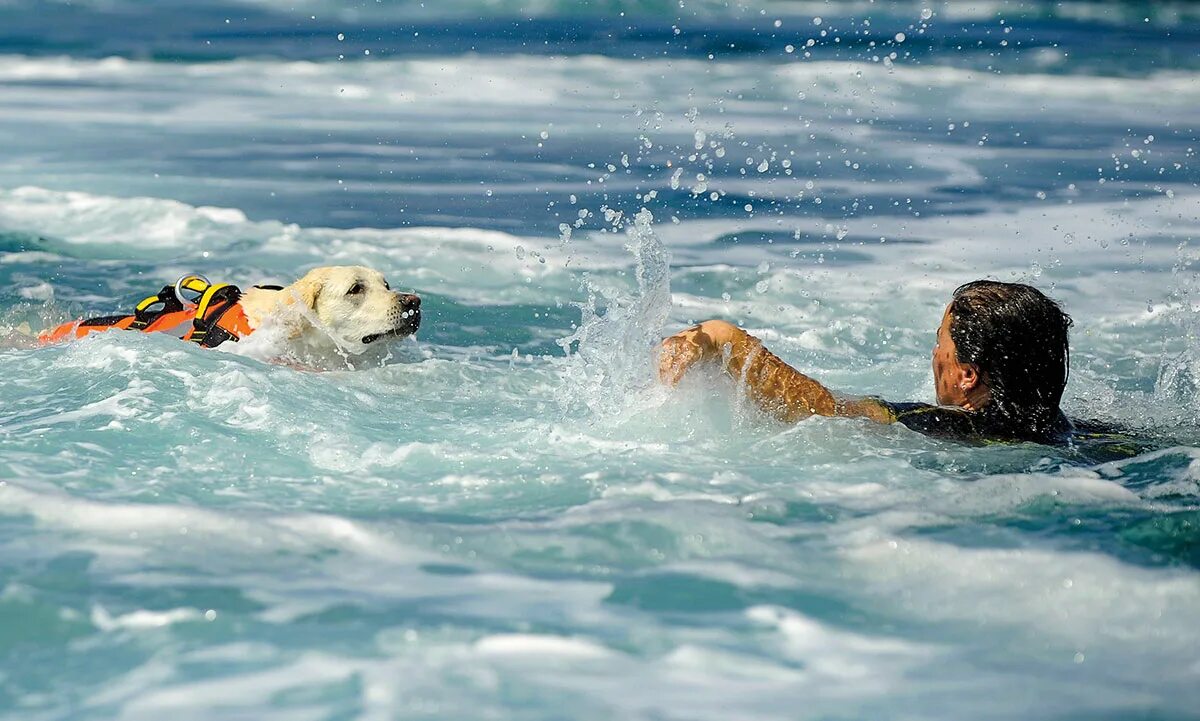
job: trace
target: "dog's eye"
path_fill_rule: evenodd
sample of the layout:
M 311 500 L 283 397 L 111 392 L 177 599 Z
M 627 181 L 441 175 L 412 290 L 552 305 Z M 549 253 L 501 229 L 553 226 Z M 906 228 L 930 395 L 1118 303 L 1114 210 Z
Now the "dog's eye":
M 383 284 L 383 285 L 386 290 L 390 290 L 390 284 L 385 280 L 384 279 Z
M 355 295 L 363 293 L 365 289 L 363 283 L 356 283 L 345 293 L 348 295 Z

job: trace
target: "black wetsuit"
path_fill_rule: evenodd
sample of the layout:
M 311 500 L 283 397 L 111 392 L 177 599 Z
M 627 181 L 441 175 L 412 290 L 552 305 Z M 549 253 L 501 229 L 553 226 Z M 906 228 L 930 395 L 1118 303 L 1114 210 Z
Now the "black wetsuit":
M 1071 420 L 1060 412 L 1049 428 L 1038 432 L 1013 421 L 1007 416 L 986 410 L 970 411 L 956 406 L 938 406 L 920 403 L 892 403 L 880 400 L 882 404 L 891 412 L 895 421 L 926 435 L 969 443 L 1028 442 L 1076 448 L 1097 459 L 1110 459 L 1130 457 L 1149 449 L 1146 445 L 1120 429 L 1099 422 Z

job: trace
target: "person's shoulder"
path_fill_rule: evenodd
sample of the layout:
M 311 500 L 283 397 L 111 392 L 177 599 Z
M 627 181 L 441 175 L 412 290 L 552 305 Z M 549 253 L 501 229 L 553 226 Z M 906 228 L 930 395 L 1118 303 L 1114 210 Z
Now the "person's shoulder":
M 1102 435 L 1123 434 L 1128 432 L 1114 423 L 1093 419 L 1071 418 L 1068 421 L 1070 428 L 1070 432 L 1075 435 L 1083 436 L 1090 435 Z
M 905 402 L 901 403 L 882 401 L 892 414 L 896 422 L 900 423 L 913 430 L 929 435 L 967 439 L 979 436 L 980 432 L 977 415 L 973 412 L 957 406 L 945 406 L 914 402 Z
M 1068 435 L 1070 445 L 1081 455 L 1095 462 L 1102 462 L 1130 458 L 1152 449 L 1159 445 L 1137 432 L 1112 422 L 1089 419 L 1079 419 L 1071 418 L 1069 422 L 1070 429 Z

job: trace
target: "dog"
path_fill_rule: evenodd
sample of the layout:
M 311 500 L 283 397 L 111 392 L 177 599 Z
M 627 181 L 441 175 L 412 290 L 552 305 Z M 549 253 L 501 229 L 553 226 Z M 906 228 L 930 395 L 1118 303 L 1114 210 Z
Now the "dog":
M 380 341 L 414 335 L 422 322 L 419 295 L 392 291 L 382 273 L 363 266 L 331 266 L 315 268 L 289 286 L 257 286 L 244 290 L 228 284 L 211 284 L 201 276 L 187 276 L 138 304 L 135 313 L 68 322 L 41 334 L 38 340 L 42 345 L 113 329 L 172 333 L 204 347 L 216 347 L 228 341 L 238 342 L 269 327 L 273 341 L 289 356 L 328 352 L 358 355 Z M 186 292 L 199 293 L 193 305 L 185 296 Z
M 282 324 L 288 340 L 320 348 L 332 341 L 339 350 L 359 354 L 372 344 L 385 339 L 406 337 L 416 333 L 421 323 L 421 299 L 417 294 L 394 292 L 381 272 L 363 266 L 330 266 L 313 269 L 291 285 L 280 289 L 257 287 L 246 290 L 238 301 L 252 331 L 261 328 L 271 319 Z M 299 307 L 300 313 L 285 312 Z

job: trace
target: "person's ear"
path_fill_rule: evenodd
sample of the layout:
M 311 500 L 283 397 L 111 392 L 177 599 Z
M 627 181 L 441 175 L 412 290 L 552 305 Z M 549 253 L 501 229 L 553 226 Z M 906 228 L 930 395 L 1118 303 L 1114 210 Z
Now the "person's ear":
M 971 363 L 961 364 L 959 385 L 963 392 L 969 392 L 979 385 L 981 378 L 977 366 Z

